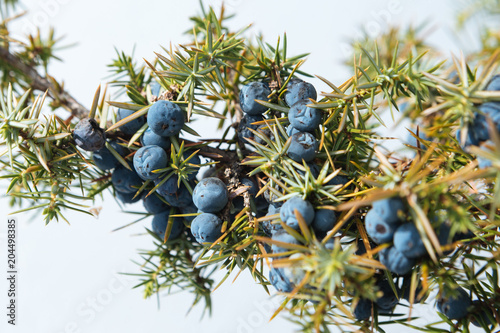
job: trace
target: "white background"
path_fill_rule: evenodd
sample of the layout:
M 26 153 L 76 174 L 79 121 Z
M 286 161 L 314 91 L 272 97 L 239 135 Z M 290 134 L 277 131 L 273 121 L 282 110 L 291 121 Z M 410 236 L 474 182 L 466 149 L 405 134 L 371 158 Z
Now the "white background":
M 103 207 L 98 219 L 78 214 L 67 214 L 72 224 L 52 222 L 46 227 L 40 215 L 19 214 L 19 236 L 18 327 L 7 327 L 5 321 L 6 281 L 0 272 L 0 332 L 43 332 L 197 332 L 291 332 L 296 328 L 282 317 L 268 322 L 274 308 L 268 295 L 246 274 L 242 274 L 233 285 L 229 281 L 213 294 L 214 317 L 200 319 L 200 307 L 186 315 L 193 297 L 185 292 L 169 296 L 161 295 L 159 310 L 156 298 L 143 300 L 141 290 L 130 290 L 136 280 L 117 275 L 118 272 L 138 272 L 138 268 L 130 259 L 138 260 L 137 249 L 152 249 L 150 236 L 138 236 L 151 221 L 112 234 L 113 229 L 135 219 L 123 213 L 113 199 L 107 194 L 104 202 L 96 202 L 95 207 Z M 228 12 L 238 14 L 229 24 L 235 28 L 254 23 L 248 35 L 262 33 L 272 45 L 286 30 L 290 54 L 311 53 L 303 69 L 311 73 L 321 75 L 338 85 L 348 78 L 350 73 L 342 63 L 346 60 L 346 43 L 353 37 L 360 36 L 364 26 L 374 38 L 390 24 L 420 23 L 426 19 L 434 28 L 429 40 L 447 55 L 459 52 L 457 47 L 474 47 L 466 37 L 457 38 L 453 17 L 460 5 L 452 1 L 310 1 L 226 0 Z M 107 66 L 115 55 L 114 47 L 129 52 L 136 45 L 136 59 L 154 59 L 154 51 L 161 51 L 160 45 L 167 46 L 188 41 L 182 33 L 191 27 L 188 18 L 199 11 L 198 1 L 137 1 L 57 0 L 37 1 L 25 0 L 24 4 L 29 13 L 15 25 L 17 33 L 28 31 L 35 24 L 42 25 L 46 30 L 49 24 L 55 27 L 58 34 L 66 36 L 61 44 L 79 42 L 76 46 L 58 52 L 64 62 L 54 63 L 50 70 L 57 79 L 64 79 L 67 89 L 86 106 L 90 106 L 95 90 L 108 74 Z M 0 223 L 0 271 L 5 273 L 5 223 Z M 430 305 L 416 309 L 415 313 L 430 321 L 435 309 Z M 12 210 L 8 207 L 6 198 L 0 198 L 0 208 L 4 221 Z M 199 132 L 212 138 L 216 134 L 207 127 Z M 319 91 L 327 88 L 317 80 L 311 80 Z M 126 209 L 142 211 L 142 204 L 137 204 Z M 209 1 L 216 9 L 220 8 L 221 1 Z M 401 327 L 394 327 L 394 331 L 407 331 Z M 5 181 L 0 189 L 5 192 Z

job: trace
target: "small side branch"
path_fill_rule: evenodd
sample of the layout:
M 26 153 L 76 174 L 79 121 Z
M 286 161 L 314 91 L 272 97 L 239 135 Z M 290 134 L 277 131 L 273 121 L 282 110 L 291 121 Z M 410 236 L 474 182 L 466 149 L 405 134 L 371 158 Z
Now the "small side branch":
M 0 47 L 0 60 L 23 73 L 30 81 L 30 84 L 33 89 L 44 92 L 48 91 L 49 96 L 55 100 L 65 108 L 72 113 L 72 115 L 80 119 L 88 116 L 89 111 L 67 92 L 57 87 L 47 78 L 42 76 L 33 68 L 25 63 L 18 57 L 12 54 L 5 47 Z

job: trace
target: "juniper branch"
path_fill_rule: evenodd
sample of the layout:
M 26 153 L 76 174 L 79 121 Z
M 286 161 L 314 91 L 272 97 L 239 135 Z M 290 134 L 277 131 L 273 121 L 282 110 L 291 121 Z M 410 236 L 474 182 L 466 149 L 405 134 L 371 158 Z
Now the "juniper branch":
M 0 46 L 0 60 L 12 67 L 21 72 L 31 81 L 30 84 L 33 89 L 44 92 L 48 91 L 50 97 L 57 101 L 62 106 L 69 111 L 70 111 L 73 116 L 80 119 L 88 116 L 89 111 L 67 92 L 60 87 L 57 87 L 49 78 L 41 76 L 36 69 L 24 63 L 20 58 L 15 55 L 10 53 L 8 49 Z

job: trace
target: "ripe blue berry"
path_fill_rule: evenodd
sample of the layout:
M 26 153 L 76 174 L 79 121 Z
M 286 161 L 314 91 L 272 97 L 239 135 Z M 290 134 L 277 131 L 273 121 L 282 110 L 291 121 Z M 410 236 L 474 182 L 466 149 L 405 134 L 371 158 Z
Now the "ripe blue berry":
M 448 224 L 442 223 L 442 225 L 441 223 L 436 231 L 436 232 L 440 245 L 443 246 L 450 244 L 451 241 L 450 236 L 451 229 L 449 225 Z M 443 254 L 447 255 L 453 252 L 453 249 L 449 249 L 451 250 L 444 251 Z
M 362 298 L 363 299 L 360 299 L 356 306 L 356 307 L 353 312 L 354 317 L 358 320 L 368 320 L 372 314 L 373 303 L 371 300 Z
M 253 196 L 257 195 L 257 194 L 259 190 L 258 184 L 252 179 L 247 177 L 240 179 L 241 184 L 245 186 L 249 187 L 247 190 L 250 195 Z
M 194 214 L 198 212 L 198 210 L 194 204 L 189 205 L 184 207 L 181 207 L 180 210 L 182 214 Z M 192 215 L 194 216 L 184 216 L 184 219 L 189 222 L 192 222 L 196 216 L 197 215 Z
M 269 275 L 269 279 L 270 283 L 274 286 L 277 291 L 284 293 L 289 293 L 293 291 L 294 287 L 294 285 L 285 275 L 282 268 L 276 268 L 272 267 L 270 270 Z
M 280 214 L 280 209 L 282 205 L 282 202 L 277 203 L 279 204 L 271 203 L 269 204 L 268 208 L 268 212 L 266 212 L 270 215 Z
M 138 176 L 136 172 L 128 169 L 121 165 L 113 170 L 112 177 L 112 184 L 116 190 L 125 193 L 135 193 L 139 189 L 142 184 L 142 179 Z
M 485 90 L 490 91 L 499 91 L 500 89 L 500 75 L 496 75 L 494 76 L 493 76 L 488 84 L 485 89 Z
M 111 152 L 107 147 L 105 147 L 97 151 L 93 152 L 92 157 L 95 164 L 99 169 L 104 170 L 109 170 L 113 169 L 119 165 L 120 163 Z M 125 148 L 114 141 L 110 142 L 110 144 L 115 151 L 121 156 L 125 156 L 126 152 Z
M 479 141 L 476 136 L 473 130 L 471 131 L 472 125 L 468 130 L 465 138 L 465 142 L 463 142 L 461 137 L 462 133 L 460 129 L 456 131 L 456 138 L 462 149 L 464 149 L 469 146 L 474 145 L 478 145 Z
M 139 201 L 142 197 L 142 195 L 135 196 L 136 193 L 135 192 L 131 193 L 124 193 L 119 191 L 115 191 L 116 196 L 122 203 L 127 204 L 131 204 Z
M 287 151 L 287 155 L 293 160 L 297 162 L 302 162 L 303 159 L 306 163 L 312 160 L 316 157 L 316 151 L 318 148 L 318 143 L 315 137 L 311 134 L 307 132 L 301 132 L 294 134 L 291 138 L 291 143 Z
M 154 193 L 145 197 L 143 200 L 143 204 L 146 210 L 149 214 L 158 214 L 165 211 L 170 209 L 170 206 L 165 203 L 157 194 Z
M 152 105 L 148 111 L 147 120 L 149 126 L 154 133 L 161 136 L 166 137 L 178 135 L 184 125 L 184 113 L 178 105 L 172 102 L 163 100 L 159 100 Z
M 189 191 L 184 185 L 181 185 L 181 186 L 177 192 L 173 194 L 168 195 L 164 195 L 163 197 L 167 203 L 173 207 L 183 208 L 193 204 L 191 193 Z
M 326 185 L 341 185 L 343 186 L 349 181 L 347 177 L 341 175 L 337 175 L 329 181 Z
M 273 240 L 285 243 L 297 245 L 300 245 L 300 242 L 294 237 L 288 233 L 284 230 L 279 230 L 272 235 L 272 240 Z M 292 250 L 284 247 L 281 247 L 275 244 L 272 244 L 271 248 L 273 253 L 277 254 L 287 252 Z
M 177 176 L 172 176 L 161 186 L 156 190 L 165 200 L 171 206 L 180 208 L 189 206 L 193 204 L 192 196 L 187 187 L 182 183 L 178 187 L 177 182 Z M 194 183 L 189 185 L 194 186 Z M 156 183 L 159 181 L 158 179 Z
M 399 275 L 403 275 L 409 272 L 415 264 L 415 260 L 411 258 L 405 256 L 394 247 L 386 248 L 379 252 L 379 261 L 390 271 Z
M 212 243 L 216 241 L 222 234 L 221 230 L 222 224 L 221 219 L 217 216 L 213 214 L 209 213 L 202 213 L 194 218 L 191 224 L 191 231 L 193 235 L 199 243 Z
M 496 126 L 497 130 L 498 131 L 500 124 L 500 103 L 498 102 L 487 102 L 478 106 L 479 111 L 481 111 L 484 116 L 490 118 Z M 484 140 L 489 139 L 489 135 L 484 134 L 486 135 L 477 135 Z M 482 119 L 483 121 L 482 125 L 487 128 L 487 121 L 484 120 L 486 119 Z M 474 125 L 476 126 L 481 124 L 476 124 L 476 120 L 475 118 Z
M 356 243 L 356 248 L 355 255 L 362 255 L 366 253 L 367 253 L 366 247 L 364 243 L 363 239 L 357 239 L 355 245 Z M 373 248 L 372 246 L 369 247 Z M 370 244 L 371 246 L 371 243 Z
M 128 135 L 132 135 L 136 133 L 146 122 L 145 116 L 141 116 L 119 127 L 119 129 L 123 132 Z M 118 109 L 117 114 L 117 121 L 119 121 L 135 113 L 135 111 L 126 109 Z
M 427 253 L 426 249 L 419 233 L 416 227 L 413 223 L 406 223 L 398 227 L 398 228 L 394 234 L 394 247 L 400 252 L 404 255 L 409 258 L 417 258 L 422 256 Z
M 271 92 L 267 84 L 260 82 L 252 82 L 242 87 L 239 97 L 240 99 L 240 105 L 243 112 L 250 115 L 260 115 L 266 111 L 267 107 L 263 106 L 254 100 L 258 100 L 269 101 L 268 97 Z
M 399 290 L 396 285 L 396 290 L 398 294 L 395 294 L 388 280 L 382 280 L 377 283 L 378 289 L 384 294 L 377 299 L 375 303 L 380 309 L 387 310 L 392 310 L 397 304 L 399 300 Z
M 210 177 L 201 180 L 196 186 L 193 192 L 193 201 L 196 206 L 200 211 L 208 213 L 214 213 L 219 211 L 223 209 L 226 205 L 228 201 L 228 193 L 226 185 L 219 179 L 214 177 Z
M 475 235 L 472 231 L 468 230 L 465 232 L 458 232 L 454 234 L 453 240 L 454 242 L 458 241 L 462 241 L 468 239 L 474 238 L 475 236 Z M 470 242 L 466 241 L 468 242 L 464 242 L 462 243 L 467 244 Z
M 106 137 L 104 130 L 100 128 L 95 119 L 91 118 L 84 118 L 76 125 L 74 130 L 73 135 L 75 142 L 78 146 L 84 150 L 89 151 L 97 151 L 105 147 Z
M 496 102 L 488 102 L 482 104 L 478 106 L 480 113 L 476 113 L 472 123 L 468 129 L 465 143 L 462 142 L 461 137 L 461 132 L 459 129 L 456 134 L 457 139 L 463 148 L 473 145 L 477 146 L 482 142 L 489 140 L 490 138 L 488 118 L 492 121 L 497 131 L 500 131 L 500 103 Z
M 153 180 L 159 177 L 161 175 L 152 171 L 156 170 L 166 168 L 168 160 L 167 154 L 165 152 L 161 147 L 152 145 L 148 146 L 142 147 L 135 153 L 133 161 L 134 163 L 134 167 L 139 176 L 145 180 Z
M 293 197 L 284 203 L 280 210 L 280 217 L 283 222 L 292 228 L 299 229 L 299 224 L 294 212 L 297 210 L 304 220 L 307 225 L 310 225 L 314 219 L 315 215 L 314 209 L 311 203 L 298 197 Z
M 474 145 L 478 145 L 482 142 L 490 139 L 489 127 L 487 118 L 490 115 L 486 112 L 483 114 L 475 114 L 474 119 L 471 125 L 468 130 L 468 138 L 470 142 Z M 491 109 L 487 106 L 482 105 L 478 108 L 482 111 L 488 111 Z
M 301 133 L 301 131 L 293 127 L 294 126 L 289 125 L 286 130 L 286 132 L 289 137 L 297 133 Z
M 272 215 L 279 214 L 280 212 L 281 207 L 283 203 L 284 202 L 280 202 L 276 203 L 271 203 L 268 205 L 268 209 L 267 213 L 268 215 Z
M 196 154 L 192 156 L 187 163 L 197 165 L 201 164 L 201 161 L 199 155 Z M 186 161 L 194 152 L 194 151 L 187 150 L 183 152 L 182 158 Z
M 162 196 L 170 195 L 174 194 L 179 191 L 180 187 L 182 187 L 182 183 L 183 182 L 179 183 L 179 179 L 177 175 L 172 175 L 161 185 L 157 188 L 156 192 Z M 158 185 L 164 179 L 156 179 L 155 181 L 155 185 Z
M 471 318 L 470 322 L 474 325 L 478 327 L 482 327 L 484 325 L 492 329 L 496 324 L 492 310 L 485 304 L 478 300 L 474 300 L 472 304 L 474 308 L 471 314 Z
M 264 118 L 260 115 L 244 115 L 241 120 L 238 127 L 238 136 L 241 141 L 245 143 L 247 143 L 247 139 L 255 140 L 255 134 L 250 131 L 250 129 L 254 130 L 258 130 L 256 129 L 261 125 L 254 125 L 251 123 L 262 121 Z
M 402 286 L 400 290 L 401 297 L 409 302 L 410 301 L 411 285 L 411 279 L 409 278 L 404 278 Z M 421 298 L 418 297 L 422 290 L 422 287 L 420 282 L 419 281 L 415 290 L 415 297 L 414 301 L 415 303 L 419 303 L 423 301 L 425 297 L 425 296 L 419 297 Z
M 320 209 L 315 211 L 314 218 L 312 222 L 312 227 L 316 234 L 323 238 L 329 231 L 333 229 L 337 221 L 337 219 L 335 211 L 328 209 Z
M 157 234 L 160 239 L 164 240 L 165 236 L 165 232 L 167 228 L 168 224 L 169 216 L 169 211 L 164 211 L 164 212 L 154 215 L 152 222 L 152 227 L 153 231 Z M 169 236 L 167 240 L 168 241 L 174 240 L 180 236 L 184 228 L 184 224 L 181 218 L 174 218 L 172 222 L 173 222 L 172 228 Z
M 314 178 L 317 178 L 319 175 L 320 171 L 317 165 L 311 163 L 307 163 L 307 165 L 311 174 Z M 307 175 L 306 174 L 305 172 L 299 169 L 296 169 L 297 173 L 303 176 Z
M 311 132 L 318 128 L 321 122 L 322 118 L 322 110 L 306 106 L 311 102 L 308 100 L 301 100 L 292 105 L 289 111 L 288 116 L 289 121 L 291 126 L 296 129 L 303 132 Z
M 290 106 L 294 105 L 297 102 L 301 100 L 305 100 L 310 103 L 309 98 L 316 100 L 317 96 L 317 93 L 313 85 L 307 82 L 305 82 L 299 79 L 293 79 L 288 82 L 287 89 L 285 93 L 285 102 Z
M 371 239 L 377 244 L 381 244 L 391 242 L 394 234 L 398 226 L 396 223 L 391 223 L 381 217 L 375 209 L 371 209 L 365 216 L 365 224 L 366 230 Z
M 156 134 L 148 127 L 141 137 L 141 142 L 143 146 L 155 145 L 160 147 L 167 151 L 171 148 L 171 143 L 169 138 L 168 137 L 164 137 Z
M 150 86 L 151 90 L 151 94 L 158 97 L 160 94 L 161 88 L 162 88 L 160 84 L 158 82 L 154 81 L 155 82 L 152 82 Z
M 273 133 L 269 127 L 265 124 L 261 125 L 259 125 L 256 130 L 258 132 L 264 135 L 272 141 L 275 141 L 275 138 Z M 267 145 L 267 142 L 259 137 L 254 135 L 254 141 L 262 145 Z
M 373 202 L 373 209 L 379 214 L 380 218 L 390 223 L 398 223 L 404 219 L 406 215 L 406 209 L 404 204 L 402 200 L 396 196 L 392 198 L 384 199 Z
M 468 314 L 468 309 L 471 305 L 471 301 L 469 295 L 464 289 L 459 287 L 453 294 L 448 294 L 444 292 L 442 294 L 438 299 L 436 304 L 438 311 L 444 314 L 447 318 L 452 319 L 460 319 L 464 317 Z

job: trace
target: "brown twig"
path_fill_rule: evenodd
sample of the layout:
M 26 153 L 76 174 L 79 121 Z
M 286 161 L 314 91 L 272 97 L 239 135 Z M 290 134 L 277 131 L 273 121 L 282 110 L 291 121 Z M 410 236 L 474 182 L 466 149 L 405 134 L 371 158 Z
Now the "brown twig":
M 227 163 L 231 163 L 237 161 L 238 161 L 238 156 L 235 151 L 225 150 L 218 148 L 207 146 L 203 146 L 198 149 L 200 149 L 199 154 L 205 157 L 215 160 Z M 184 139 L 183 140 L 186 148 L 187 147 L 198 145 L 202 142 L 196 142 Z M 216 140 L 204 140 L 203 142 L 211 142 Z
M 80 119 L 87 117 L 89 113 L 89 111 L 67 92 L 56 86 L 47 78 L 40 75 L 37 70 L 23 62 L 20 58 L 12 54 L 5 47 L 0 47 L 0 59 L 7 64 L 23 73 L 31 82 L 30 83 L 32 89 L 44 92 L 47 91 L 50 97 L 55 100 L 66 109 L 72 113 L 72 115 Z

